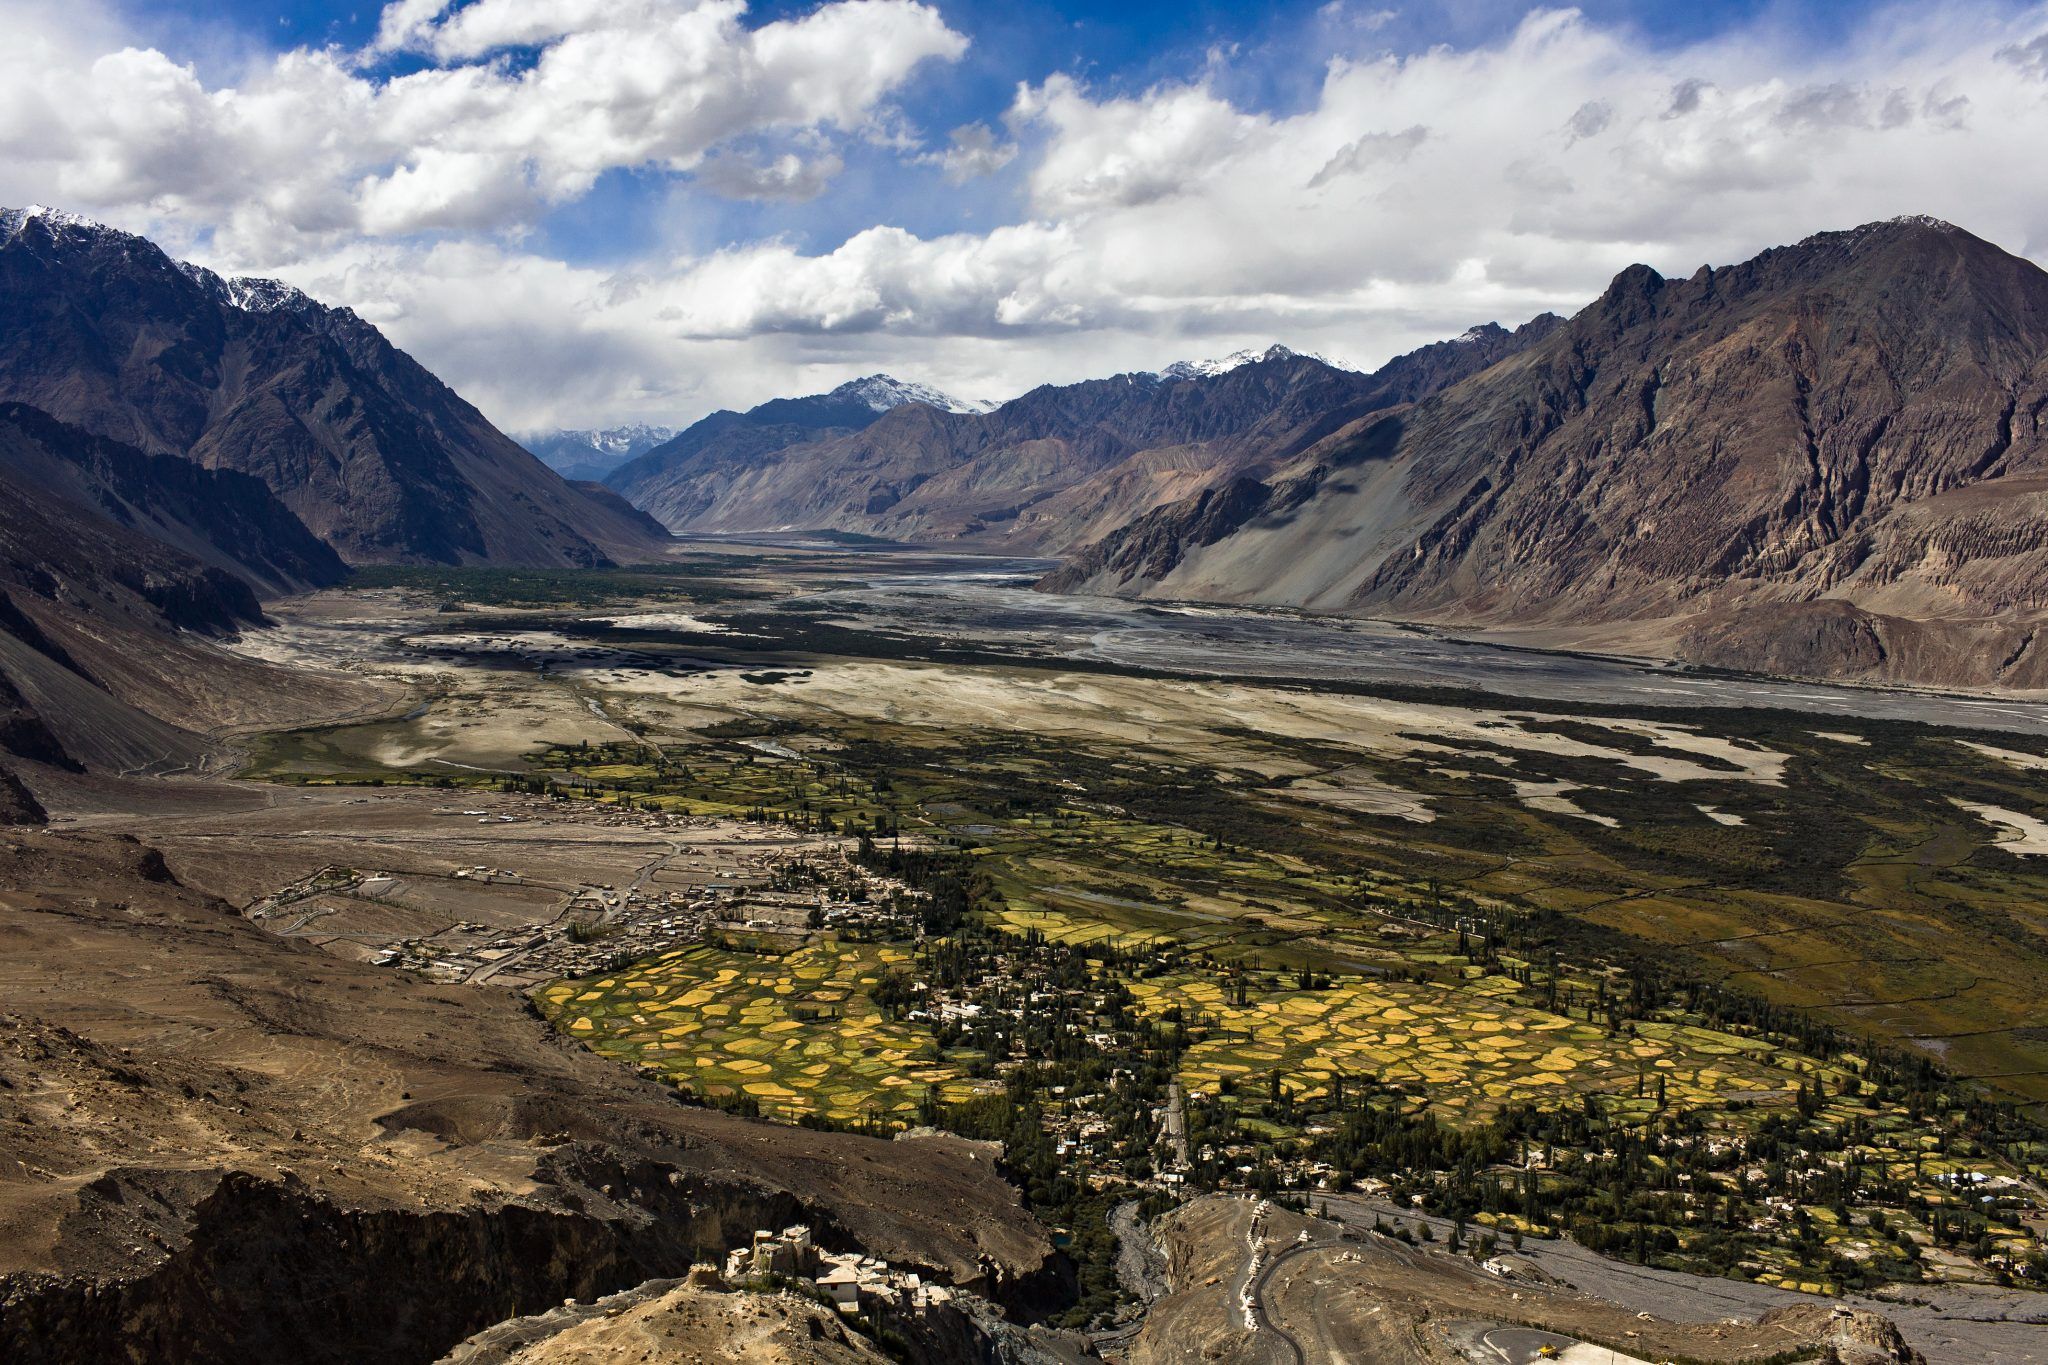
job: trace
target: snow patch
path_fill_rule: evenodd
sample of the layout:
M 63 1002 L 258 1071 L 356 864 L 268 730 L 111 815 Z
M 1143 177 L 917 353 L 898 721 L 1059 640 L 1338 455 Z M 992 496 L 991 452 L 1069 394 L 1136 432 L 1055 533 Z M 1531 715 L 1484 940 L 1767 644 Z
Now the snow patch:
M 1179 361 L 1157 372 L 1158 379 L 1183 380 L 1212 378 L 1251 364 L 1294 358 L 1309 359 L 1334 368 L 1344 368 L 1322 355 L 1311 352 L 1297 352 L 1283 345 L 1275 344 L 1262 351 L 1253 349 L 1240 350 L 1227 356 L 1198 361 Z
M 993 411 L 997 405 L 986 401 L 961 399 L 925 384 L 901 381 L 885 374 L 877 374 L 843 384 L 826 395 L 829 399 L 861 404 L 876 412 L 886 412 L 910 403 L 920 403 L 949 412 L 975 414 Z
M 265 313 L 283 311 L 299 312 L 318 306 L 312 298 L 296 288 L 275 279 L 251 277 L 232 277 L 224 281 L 228 301 L 236 308 L 249 313 Z
M 668 426 L 643 423 L 631 423 L 603 429 L 562 429 L 522 433 L 519 439 L 530 449 L 536 445 L 549 446 L 558 454 L 561 447 L 587 448 L 595 454 L 622 457 L 636 455 L 672 439 L 678 431 Z
M 70 228 L 83 231 L 112 234 L 114 230 L 85 217 L 39 204 L 31 204 L 24 208 L 0 210 L 0 242 L 12 241 L 30 222 L 39 220 L 54 228 Z

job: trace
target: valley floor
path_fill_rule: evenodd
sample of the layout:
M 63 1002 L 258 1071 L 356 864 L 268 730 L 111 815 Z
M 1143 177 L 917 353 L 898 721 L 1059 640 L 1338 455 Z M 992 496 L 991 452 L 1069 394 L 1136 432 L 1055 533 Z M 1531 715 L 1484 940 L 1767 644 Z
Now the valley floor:
M 1566 1237 L 1637 1275 L 1725 1275 L 1749 1320 L 1777 1294 L 1797 1309 L 1756 1342 L 1686 1330 L 1640 1338 L 1645 1350 L 1732 1361 L 1817 1344 L 1839 1328 L 1814 1293 L 2001 1294 L 1996 1312 L 2038 1321 L 2048 1217 L 2048 868 L 2026 831 L 2048 815 L 2048 722 L 2033 705 L 1713 679 L 1501 650 L 1460 672 L 1461 645 L 1399 639 L 1376 682 L 1358 628 L 1277 653 L 1263 617 L 1057 603 L 1009 614 L 961 606 L 956 569 L 786 548 L 724 549 L 640 575 L 394 570 L 279 607 L 242 650 L 317 677 L 402 698 L 372 718 L 234 739 L 240 778 L 98 783 L 40 774 L 53 832 L 22 837 L 24 888 L 38 859 L 147 847 L 180 904 L 226 904 L 268 972 L 321 977 L 317 1028 L 341 1052 L 250 1061 L 274 1086 L 321 1073 L 325 1088 L 246 1100 L 266 1134 L 227 1145 L 290 1172 L 301 1142 L 357 1200 L 550 1201 L 607 1183 L 527 1154 L 566 1115 L 548 1077 L 639 1115 L 676 1108 L 724 1144 L 841 1143 L 833 1158 L 865 1162 L 904 1129 L 951 1129 L 963 1178 L 925 1225 L 884 1185 L 812 1191 L 785 1174 L 775 1220 L 808 1211 L 890 1258 L 977 1278 L 957 1217 L 1002 1204 L 1007 1293 L 1132 1360 L 1170 1358 L 1180 1314 L 1230 1359 L 1288 1354 L 1228 1315 L 1229 1277 L 1190 1276 L 1207 1224 L 1259 1216 L 1322 1247 L 1253 1273 L 1273 1325 L 1356 1321 L 1336 1346 L 1297 1340 L 1293 1359 L 1339 1358 L 1390 1294 L 1443 1298 L 1435 1318 L 1529 1325 L 1626 1350 L 1636 1301 L 1614 1280 L 1540 1318 L 1477 1261 Z M 34 986 L 35 955 L 19 956 L 7 1006 L 106 1046 L 173 1051 L 165 1023 L 111 1022 L 125 1007 L 160 1020 L 208 1004 L 265 1030 L 281 1017 L 239 984 L 148 1007 L 137 964 L 81 1010 Z M 432 1086 L 398 1063 L 351 1064 L 342 1016 L 385 1009 L 388 988 L 430 1040 L 487 1019 L 499 1054 L 464 1043 Z M 1174 1290 L 1148 1318 L 1117 1280 L 1116 1207 L 1158 1214 L 1205 1190 L 1223 1194 L 1166 1216 Z M 58 1228 L 115 1156 L 60 1162 L 52 1149 L 24 1166 L 14 1226 Z M 2041 1325 L 1942 1338 L 1936 1314 L 1898 1313 L 1929 1359 L 2035 1360 Z M 397 1193 L 356 1172 L 367 1142 L 416 1146 L 453 1184 Z M 1541 1344 L 1432 1330 L 1431 1361 Z M 694 1223 L 674 1275 L 753 1231 Z M 1077 1280 L 1062 1292 L 1037 1284 L 1032 1238 L 1062 1246 Z M 1357 1289 L 1347 1255 L 1429 1280 Z M 1287 1203 L 1328 1207 L 1363 1240 L 1288 1220 Z M 598 1350 L 663 1334 L 651 1324 L 577 1330 Z M 149 1129 L 164 1153 L 195 1120 L 179 1099 Z M 612 1290 L 661 1256 L 608 1251 Z M 79 873 L 20 913 L 53 914 L 92 877 Z M 504 1094 L 467 1076 L 541 1068 Z M 37 1266 L 81 1266 L 57 1231 Z M 579 1360 L 567 1331 L 531 1359 Z M 676 1302 L 707 1322 L 732 1305 Z M 547 1305 L 510 1294 L 499 1318 Z M 160 1251 L 184 1255 L 173 1213 Z

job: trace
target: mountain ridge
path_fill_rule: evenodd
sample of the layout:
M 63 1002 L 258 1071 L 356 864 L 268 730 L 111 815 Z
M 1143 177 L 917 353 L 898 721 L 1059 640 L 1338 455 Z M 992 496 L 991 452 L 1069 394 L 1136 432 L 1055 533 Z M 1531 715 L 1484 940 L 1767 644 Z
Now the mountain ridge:
M 984 412 L 943 411 L 923 404 L 903 404 L 864 422 L 799 399 L 711 419 L 611 478 L 610 484 L 676 531 L 838 530 L 925 543 L 958 542 L 1019 553 L 1058 554 L 1094 539 L 1155 506 L 1207 485 L 1276 464 L 1369 411 L 1416 397 L 1546 336 L 1554 321 L 1546 315 L 1512 332 L 1494 324 L 1396 359 L 1367 376 L 1279 347 L 1178 373 L 1134 372 L 1066 385 L 1043 385 Z
M 563 483 L 484 419 L 483 415 L 349 309 L 329 307 L 278 281 L 228 277 L 175 261 L 144 238 L 54 210 L 0 210 L 0 400 L 21 401 L 85 430 L 143 451 L 253 475 L 347 561 L 594 565 L 659 553 L 646 527 Z
M 630 423 L 604 428 L 562 428 L 511 433 L 514 440 L 562 477 L 571 481 L 601 482 L 612 470 L 669 440 L 678 433 L 673 427 L 643 423 Z
M 2048 559 L 2023 547 L 2047 503 L 2048 273 L 1947 223 L 1911 218 L 1821 234 L 1679 280 L 1633 265 L 1563 328 L 1504 363 L 1373 420 L 1233 497 L 1228 514 L 1188 499 L 1108 536 L 1045 581 L 1051 589 L 1266 603 L 1503 633 L 1533 643 L 1627 648 L 1705 664 L 1874 681 L 2013 686 L 2048 686 L 2048 664 L 2032 626 L 2048 612 Z

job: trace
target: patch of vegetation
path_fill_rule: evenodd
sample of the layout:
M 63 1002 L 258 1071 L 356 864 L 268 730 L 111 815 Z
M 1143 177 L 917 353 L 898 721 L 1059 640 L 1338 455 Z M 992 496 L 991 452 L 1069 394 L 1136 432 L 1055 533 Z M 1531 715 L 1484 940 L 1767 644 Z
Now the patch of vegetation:
M 783 955 L 696 946 L 632 964 L 616 975 L 557 983 L 538 992 L 536 1003 L 563 1031 L 605 1054 L 661 1075 L 679 1087 L 713 1102 L 747 1098 L 760 1113 L 793 1121 L 810 1116 L 846 1126 L 885 1128 L 912 1121 L 932 1089 L 947 1103 L 965 1102 L 977 1092 L 942 1055 L 931 1032 L 889 1017 L 875 997 L 892 972 L 902 970 L 911 957 L 903 948 L 821 939 Z
M 465 605 L 520 608 L 598 606 L 628 601 L 709 604 L 759 601 L 774 594 L 744 579 L 758 573 L 761 565 L 744 557 L 721 560 L 701 559 L 609 569 L 570 569 L 380 565 L 358 567 L 351 575 L 350 586 L 366 590 L 395 589 L 428 595 L 444 603 L 444 609 L 458 610 Z

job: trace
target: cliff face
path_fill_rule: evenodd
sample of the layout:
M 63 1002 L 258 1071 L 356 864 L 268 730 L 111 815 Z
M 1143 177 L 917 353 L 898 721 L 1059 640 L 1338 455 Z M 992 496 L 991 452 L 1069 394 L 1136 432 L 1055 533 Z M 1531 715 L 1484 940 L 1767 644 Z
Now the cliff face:
M 483 416 L 352 312 L 325 307 L 275 281 L 229 280 L 175 262 L 141 238 L 45 211 L 0 212 L 0 399 L 21 401 L 95 434 L 147 452 L 247 474 L 263 482 L 295 516 L 350 563 L 404 561 L 585 565 L 652 555 L 660 547 L 644 525 L 573 489 L 490 425 Z
M 986 413 L 949 411 L 912 403 L 864 421 L 824 415 L 807 427 L 773 404 L 746 415 L 722 414 L 614 475 L 610 483 L 676 530 L 836 529 L 922 542 L 966 541 L 1020 552 L 1053 553 L 1085 544 L 1159 505 L 1251 472 L 1267 472 L 1368 413 L 1430 393 L 1535 343 L 1559 322 L 1546 316 L 1514 332 L 1490 325 L 1400 358 L 1368 376 L 1278 349 L 1219 373 L 1132 374 L 1071 385 L 1042 387 Z
M 1281 603 L 1331 611 L 1514 630 L 1540 641 L 1628 646 L 1711 663 L 1824 676 L 1971 685 L 2048 686 L 2035 626 L 2048 612 L 2048 557 L 2037 545 L 2048 475 L 2048 274 L 1956 228 L 1925 219 L 1826 234 L 1681 281 L 1635 266 L 1565 327 L 1501 365 L 1327 441 L 1238 504 L 1241 516 L 1220 534 L 1210 510 L 1185 502 L 1110 538 L 1051 581 L 1062 588 Z

